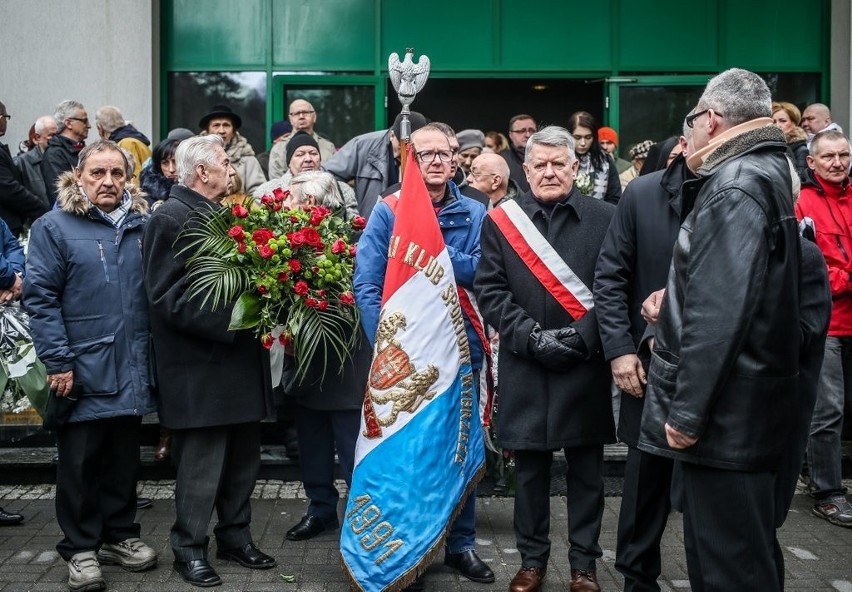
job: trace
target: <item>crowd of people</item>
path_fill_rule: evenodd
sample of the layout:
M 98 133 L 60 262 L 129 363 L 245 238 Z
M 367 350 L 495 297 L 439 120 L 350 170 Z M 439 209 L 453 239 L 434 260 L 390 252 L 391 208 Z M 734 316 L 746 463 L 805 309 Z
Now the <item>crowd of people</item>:
M 618 133 L 580 110 L 560 126 L 541 127 L 526 113 L 510 118 L 507 133 L 459 130 L 415 112 L 410 115 L 413 162 L 423 177 L 459 286 L 474 294 L 491 342 L 500 346 L 495 441 L 514 458 L 516 481 L 513 528 L 521 562 L 509 592 L 537 592 L 546 578 L 551 550 L 549 496 L 553 452 L 564 452 L 571 592 L 596 592 L 604 493 L 603 446 L 618 439 L 628 447 L 615 562 L 626 591 L 659 590 L 660 543 L 671 509 L 683 512 L 688 574 L 693 591 L 784 589 L 784 565 L 775 532 L 784 522 L 798 478 L 806 479 L 814 499 L 813 514 L 841 527 L 852 527 L 852 509 L 841 483 L 841 433 L 852 358 L 852 196 L 849 141 L 822 103 L 804 109 L 773 99 L 765 82 L 752 72 L 732 68 L 711 79 L 675 138 L 637 143 L 618 158 Z M 272 150 L 259 156 L 239 132 L 242 118 L 226 105 L 215 105 L 197 124 L 198 133 L 179 127 L 155 146 L 111 105 L 95 112 L 99 140 L 86 144 L 91 125 L 84 105 L 68 99 L 34 123 L 27 149 L 13 159 L 7 146 L 0 143 L 0 303 L 21 301 L 53 395 L 77 400 L 70 417 L 57 431 L 56 517 L 64 536 L 56 548 L 68 565 L 70 590 L 104 589 L 102 563 L 137 571 L 155 567 L 158 553 L 140 538 L 136 489 L 142 416 L 157 411 L 163 430 L 156 454 L 176 465 L 175 521 L 169 536 L 176 573 L 195 587 L 216 586 L 223 581 L 208 559 L 209 522 L 215 509 L 216 557 L 252 569 L 272 569 L 277 560 L 254 545 L 250 498 L 260 467 L 260 421 L 274 413 L 278 391 L 292 407 L 308 510 L 284 537 L 297 542 L 340 527 L 333 458 L 350 481 L 401 178 L 402 122 L 351 139 L 338 149 L 315 131 L 317 114 L 308 100 L 290 104 L 288 121 L 271 125 Z M 287 207 L 324 205 L 346 218 L 367 217 L 357 252 L 353 291 L 361 317 L 360 346 L 338 374 L 311 367 L 305 381 L 293 382 L 292 357 L 283 345 L 268 351 L 250 331 L 228 330 L 232 304 L 218 309 L 189 296 L 187 262 L 193 250 L 184 233 L 201 215 L 238 200 L 255 199 L 288 188 Z M 472 493 L 447 528 L 444 563 L 471 581 L 491 584 L 496 576 L 476 552 L 476 503 Z M 464 317 L 474 374 L 491 366 L 474 318 Z M 0 525 L 20 523 L 24 517 L 0 511 Z M 0 102 L 0 137 L 10 116 Z M 17 239 L 28 234 L 26 258 Z M 421 577 L 407 589 L 424 589 Z

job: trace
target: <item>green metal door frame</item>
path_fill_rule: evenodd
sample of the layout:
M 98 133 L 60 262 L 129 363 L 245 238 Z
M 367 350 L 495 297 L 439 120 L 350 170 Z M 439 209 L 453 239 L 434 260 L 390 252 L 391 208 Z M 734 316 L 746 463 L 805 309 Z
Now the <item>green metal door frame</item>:
M 314 75 L 277 73 L 272 76 L 271 103 L 272 122 L 287 119 L 288 113 L 285 112 L 284 99 L 287 87 L 310 86 L 374 86 L 374 122 L 378 130 L 386 126 L 385 115 L 385 84 L 386 76 L 376 75 L 319 74 Z
M 636 76 L 622 76 L 605 78 L 605 94 L 604 101 L 605 125 L 619 129 L 620 115 L 620 88 L 626 86 L 641 87 L 646 86 L 704 86 L 715 74 L 699 75 Z

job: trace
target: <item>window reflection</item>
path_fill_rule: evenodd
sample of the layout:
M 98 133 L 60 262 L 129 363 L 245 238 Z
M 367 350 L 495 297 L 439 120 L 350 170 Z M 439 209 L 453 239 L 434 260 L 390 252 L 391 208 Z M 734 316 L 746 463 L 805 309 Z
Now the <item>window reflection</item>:
M 314 128 L 317 133 L 335 144 L 339 148 L 354 136 L 375 130 L 375 87 L 371 85 L 321 85 L 301 86 L 289 85 L 285 88 L 283 112 L 286 113 L 291 102 L 297 99 L 303 99 L 312 104 L 316 113 L 316 123 Z

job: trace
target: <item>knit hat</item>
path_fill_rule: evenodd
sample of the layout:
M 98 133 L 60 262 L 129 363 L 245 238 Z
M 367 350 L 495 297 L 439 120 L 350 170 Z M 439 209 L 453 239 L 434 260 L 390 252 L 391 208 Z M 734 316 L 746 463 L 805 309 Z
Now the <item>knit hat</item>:
M 289 164 L 294 153 L 297 149 L 303 146 L 313 146 L 319 153 L 319 146 L 314 137 L 303 131 L 299 131 L 288 139 L 286 146 L 286 163 Z
M 598 138 L 599 142 L 608 141 L 613 142 L 617 147 L 618 143 L 618 134 L 613 128 L 609 127 L 602 127 L 598 129 Z
M 485 147 L 485 137 L 482 131 L 475 129 L 466 129 L 457 133 L 456 137 L 459 143 L 459 153 L 468 149 L 477 147 L 481 149 Z
M 642 159 L 646 159 L 648 155 L 650 148 L 656 143 L 651 140 L 646 140 L 635 145 L 631 148 L 629 152 L 629 156 L 630 160 Z
M 210 120 L 214 118 L 229 118 L 232 122 L 235 129 L 239 129 L 241 127 L 242 123 L 240 116 L 233 112 L 229 106 L 220 104 L 221 105 L 214 105 L 207 114 L 203 116 L 199 122 L 199 128 L 202 130 L 206 130 Z
M 282 136 L 291 132 L 293 128 L 290 122 L 286 120 L 282 121 L 278 121 L 273 123 L 270 129 L 270 139 L 273 141 Z
M 408 118 L 410 123 L 411 134 L 427 124 L 426 118 L 420 112 L 411 111 Z M 391 128 L 398 140 L 401 139 L 401 129 L 402 115 L 400 112 L 396 117 Z

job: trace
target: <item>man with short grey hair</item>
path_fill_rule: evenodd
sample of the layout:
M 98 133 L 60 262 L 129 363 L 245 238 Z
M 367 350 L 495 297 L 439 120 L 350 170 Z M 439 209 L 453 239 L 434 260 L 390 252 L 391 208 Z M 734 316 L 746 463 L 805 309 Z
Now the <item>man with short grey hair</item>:
M 138 186 L 143 164 L 152 156 L 151 143 L 149 139 L 135 128 L 130 122 L 126 121 L 117 107 L 109 106 L 102 106 L 96 113 L 96 123 L 98 131 L 101 137 L 115 142 L 122 148 L 128 151 L 132 157 L 135 164 L 133 178 L 133 183 Z
M 176 519 L 170 534 L 176 572 L 188 583 L 202 587 L 219 585 L 222 580 L 207 560 L 208 526 L 214 507 L 219 521 L 214 530 L 217 543 L 217 557 L 253 569 L 270 569 L 277 563 L 254 545 L 251 533 L 251 496 L 260 467 L 260 422 L 272 409 L 269 355 L 251 331 L 232 331 L 228 329 L 233 303 L 224 303 L 215 309 L 188 295 L 187 259 L 192 255 L 191 240 L 183 232 L 206 213 L 221 207 L 219 203 L 231 190 L 235 172 L 219 134 L 189 138 L 180 144 L 175 154 L 180 182 L 172 187 L 169 197 L 153 214 L 144 236 L 145 285 L 149 301 L 151 327 L 159 388 L 159 411 L 161 424 L 172 430 L 172 455 L 177 467 L 175 494 Z
M 48 114 L 38 118 L 33 125 L 35 145 L 28 151 L 15 156 L 15 163 L 21 173 L 24 186 L 40 197 L 47 207 L 50 203 L 41 168 L 44 152 L 50 139 L 57 134 L 57 126 L 54 118 Z
M 303 99 L 296 99 L 289 105 L 288 117 L 292 127 L 293 135 L 275 144 L 270 151 L 269 160 L 269 178 L 273 179 L 285 174 L 287 170 L 286 147 L 291 138 L 298 132 L 304 132 L 314 138 L 318 145 L 322 161 L 327 161 L 332 157 L 336 150 L 335 144 L 321 136 L 313 130 L 317 120 L 316 112 L 312 104 Z
M 55 110 L 54 117 L 57 127 L 57 134 L 49 140 L 44 155 L 41 166 L 44 180 L 51 206 L 55 203 L 58 190 L 56 183 L 59 177 L 65 172 L 73 170 L 77 165 L 79 153 L 83 148 L 91 126 L 84 106 L 79 102 L 72 100 L 64 100 L 58 104 Z
M 674 249 L 671 268 L 656 325 L 638 445 L 642 451 L 682 461 L 684 532 L 689 578 L 693 590 L 712 591 L 731 590 L 781 592 L 785 570 L 775 531 L 784 519 L 777 480 L 788 459 L 796 425 L 801 331 L 800 324 L 798 228 L 793 210 L 793 177 L 783 132 L 771 124 L 771 91 L 757 74 L 733 67 L 710 80 L 686 124 L 693 129 L 693 151 L 686 160 L 699 179 L 683 184 L 682 223 Z
M 599 592 L 595 562 L 603 555 L 599 542 L 604 502 L 603 445 L 615 441 L 610 396 L 610 375 L 603 356 L 591 291 L 597 256 L 615 208 L 609 203 L 583 196 L 573 184 L 578 165 L 572 136 L 565 128 L 550 126 L 530 135 L 524 154 L 524 168 L 531 190 L 491 210 L 482 225 L 482 255 L 473 286 L 483 318 L 500 334 L 500 411 L 494 423 L 498 446 L 514 451 L 517 484 L 514 506 L 514 532 L 522 563 L 510 586 L 510 592 L 537 592 L 545 579 L 550 553 L 550 474 L 554 450 L 563 450 L 567 463 L 567 511 L 571 592 Z

